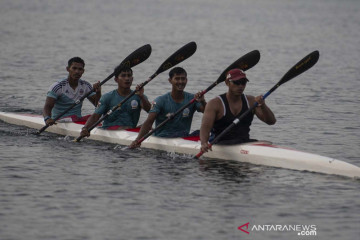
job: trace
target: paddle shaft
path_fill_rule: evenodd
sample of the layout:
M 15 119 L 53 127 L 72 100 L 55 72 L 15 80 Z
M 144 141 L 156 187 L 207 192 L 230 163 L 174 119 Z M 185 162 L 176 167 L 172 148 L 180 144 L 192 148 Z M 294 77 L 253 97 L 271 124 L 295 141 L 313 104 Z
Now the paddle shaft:
M 301 60 L 286 73 L 277 84 L 272 87 L 267 93 L 262 96 L 264 100 L 273 92 L 280 86 L 290 80 L 309 69 L 310 68 L 314 65 L 315 65 L 319 58 L 319 53 L 318 51 L 314 51 L 305 57 Z M 235 120 L 217 136 L 209 143 L 208 147 L 211 148 L 210 147 L 218 142 L 220 138 L 226 134 L 236 125 L 248 114 L 254 110 L 258 105 L 258 102 L 255 102 L 255 104 L 245 112 L 240 115 L 236 116 Z M 200 151 L 194 158 L 198 159 L 199 157 L 203 155 L 204 152 Z

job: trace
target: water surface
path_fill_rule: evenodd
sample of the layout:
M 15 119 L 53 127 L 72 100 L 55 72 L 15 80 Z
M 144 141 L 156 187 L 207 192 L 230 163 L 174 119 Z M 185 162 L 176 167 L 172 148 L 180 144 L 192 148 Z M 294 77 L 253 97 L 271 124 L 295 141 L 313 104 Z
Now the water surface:
M 335 158 L 360 166 L 359 149 L 360 142 L 359 105 L 360 19 L 360 5 L 358 1 L 322 0 L 305 1 L 265 0 L 175 1 L 147 0 L 124 1 L 108 0 L 75 1 L 1 0 L 0 5 L 0 111 L 41 113 L 48 87 L 55 81 L 66 76 L 65 68 L 68 59 L 77 55 L 85 59 L 86 64 L 84 78 L 90 82 L 105 79 L 124 58 L 140 46 L 149 43 L 153 50 L 150 59 L 134 68 L 135 83 L 141 83 L 154 73 L 163 61 L 180 47 L 191 41 L 196 41 L 198 48 L 196 54 L 179 65 L 188 71 L 188 92 L 195 92 L 206 88 L 214 82 L 225 68 L 245 53 L 258 49 L 262 54 L 258 65 L 247 72 L 250 81 L 246 90 L 247 94 L 255 95 L 264 94 L 299 60 L 314 50 L 320 50 L 320 60 L 313 68 L 282 86 L 268 97 L 267 102 L 277 117 L 277 124 L 270 127 L 254 119 L 251 133 L 254 138 L 268 140 L 280 145 Z M 358 239 L 360 222 L 359 181 L 341 177 L 216 160 L 198 162 L 187 156 L 142 149 L 130 151 L 121 146 L 91 141 L 75 144 L 67 137 L 46 133 L 35 137 L 30 129 L 0 122 L 0 239 L 8 240 L 31 239 L 266 239 Z M 248 222 L 252 225 L 316 225 L 317 236 L 298 236 L 297 232 L 253 231 L 248 235 L 237 228 Z M 167 78 L 168 72 L 164 72 L 147 85 L 145 90 L 150 100 L 170 90 Z M 208 100 L 226 91 L 225 85 L 219 85 L 205 95 Z M 198 129 L 201 122 L 201 113 L 194 116 L 193 130 Z M 115 88 L 115 82 L 110 80 L 103 87 L 104 93 Z M 93 107 L 85 102 L 84 113 L 92 113 Z M 147 116 L 143 112 L 141 122 Z

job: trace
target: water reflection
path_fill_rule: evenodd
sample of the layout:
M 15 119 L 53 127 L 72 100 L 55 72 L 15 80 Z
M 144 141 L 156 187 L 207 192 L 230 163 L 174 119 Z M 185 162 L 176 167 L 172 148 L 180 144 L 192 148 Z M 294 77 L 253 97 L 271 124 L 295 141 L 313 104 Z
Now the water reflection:
M 213 176 L 220 177 L 226 182 L 230 181 L 231 182 L 240 183 L 246 181 L 250 178 L 256 177 L 262 173 L 262 167 L 256 166 L 246 163 L 242 163 L 234 161 L 228 161 L 212 159 L 207 159 L 205 160 L 199 160 L 199 167 L 200 171 L 204 172 L 209 176 Z

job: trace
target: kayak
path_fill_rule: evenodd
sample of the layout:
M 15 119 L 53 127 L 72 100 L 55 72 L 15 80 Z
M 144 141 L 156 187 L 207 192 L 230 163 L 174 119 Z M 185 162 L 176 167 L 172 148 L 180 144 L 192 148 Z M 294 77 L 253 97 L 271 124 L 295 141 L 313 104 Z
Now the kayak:
M 278 146 L 266 141 L 253 142 L 234 145 L 215 145 L 211 148 L 214 150 L 203 155 L 206 158 L 229 160 L 267 166 L 296 170 L 338 175 L 354 178 L 360 178 L 360 167 L 340 160 L 311 153 L 304 152 L 284 147 Z M 200 141 L 196 138 L 162 138 L 151 136 L 142 142 L 141 148 L 147 148 L 182 154 L 196 155 L 200 150 Z M 106 130 L 98 127 L 92 130 L 89 139 L 105 142 L 123 145 L 128 145 L 137 138 L 137 130 Z M 0 120 L 7 123 L 29 127 L 30 128 L 39 129 L 44 126 L 44 121 L 42 115 L 2 112 L 0 112 Z M 75 123 L 71 121 L 64 120 L 60 120 L 57 124 L 49 127 L 45 131 L 66 136 L 78 137 L 82 128 L 84 123 Z

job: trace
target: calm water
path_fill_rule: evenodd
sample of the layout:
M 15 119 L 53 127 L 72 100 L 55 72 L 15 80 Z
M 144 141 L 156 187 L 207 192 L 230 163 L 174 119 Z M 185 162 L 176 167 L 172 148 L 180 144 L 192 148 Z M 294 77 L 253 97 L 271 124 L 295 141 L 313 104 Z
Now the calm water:
M 141 83 L 154 73 L 163 61 L 180 47 L 191 41 L 197 41 L 198 50 L 191 58 L 180 64 L 189 74 L 188 91 L 193 92 L 207 88 L 230 63 L 251 50 L 258 49 L 261 53 L 261 60 L 256 67 L 248 71 L 249 83 L 245 92 L 253 95 L 264 94 L 298 61 L 313 50 L 320 50 L 320 60 L 313 68 L 282 86 L 266 100 L 278 119 L 277 125 L 267 126 L 255 119 L 252 128 L 252 137 L 260 139 L 270 140 L 277 144 L 344 160 L 359 166 L 360 125 L 359 121 L 360 61 L 360 2 L 356 0 L 319 0 L 293 1 L 241 0 L 129 1 L 103 0 L 53 1 L 31 0 L 0 0 L 0 111 L 41 113 L 47 89 L 53 81 L 66 76 L 65 66 L 69 58 L 78 55 L 86 60 L 85 79 L 91 82 L 105 79 L 128 54 L 144 44 L 151 44 L 153 51 L 149 59 L 135 68 L 135 83 Z M 0 240 L 37 239 L 197 239 L 360 239 L 360 181 L 347 178 L 230 162 L 216 161 L 197 162 L 189 157 L 143 149 L 125 151 L 123 146 L 87 141 L 79 145 L 65 137 L 47 133 L 40 136 L 33 136 L 30 129 L 0 122 Z M 249 236 L 237 228 L 249 222 L 251 227 L 257 225 L 316 225 L 317 236 L 298 236 L 296 231 L 250 231 Z M 146 86 L 146 93 L 151 100 L 170 89 L 166 71 Z M 227 90 L 223 84 L 205 95 L 208 100 Z M 102 87 L 104 93 L 115 88 L 115 83 L 111 80 Z M 200 113 L 194 117 L 193 129 L 199 129 L 201 118 Z M 83 113 L 91 113 L 93 108 L 86 102 Z M 142 113 L 141 122 L 147 116 Z

